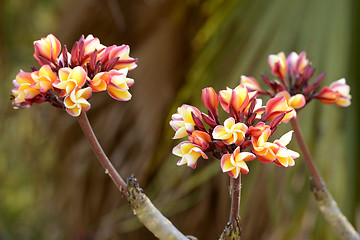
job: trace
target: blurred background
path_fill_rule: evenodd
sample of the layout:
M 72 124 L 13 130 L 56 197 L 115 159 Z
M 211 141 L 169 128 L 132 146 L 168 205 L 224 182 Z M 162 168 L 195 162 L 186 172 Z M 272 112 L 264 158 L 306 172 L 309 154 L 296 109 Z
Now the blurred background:
M 201 88 L 212 86 L 218 91 L 227 87 L 234 88 L 239 82 L 241 74 L 253 76 L 259 80 L 261 72 L 270 75 L 266 56 L 282 51 L 286 53 L 306 51 L 318 73 L 327 72 L 323 85 L 344 77 L 351 87 L 352 105 L 347 108 L 325 105 L 313 100 L 299 115 L 301 127 L 320 172 L 334 198 L 349 220 L 360 230 L 360 192 L 358 122 L 360 85 L 358 79 L 360 14 L 358 0 L 307 0 L 299 1 L 277 0 L 211 0 L 207 1 L 193 0 L 77 0 L 1 0 L 0 8 L 0 240 L 45 239 L 49 240 L 68 239 L 84 240 L 99 239 L 155 239 L 137 220 L 96 159 L 75 118 L 47 104 L 37 105 L 27 110 L 13 110 L 9 96 L 13 87 L 12 82 L 19 70 L 30 71 L 30 67 L 37 64 L 33 57 L 33 42 L 51 33 L 70 48 L 81 35 L 94 34 L 105 46 L 127 44 L 131 47 L 130 56 L 138 58 L 138 67 L 128 75 L 136 81 L 130 90 L 134 98 L 129 102 L 117 102 L 104 93 L 95 94 L 90 100 L 92 107 L 88 116 L 103 148 L 124 179 L 135 173 L 144 190 L 156 205 L 182 232 L 203 239 L 218 239 L 228 219 L 230 202 L 228 191 L 229 177 L 220 173 L 219 161 L 213 159 L 199 160 L 197 169 L 175 166 L 178 159 L 170 150 L 179 142 L 171 139 L 174 133 L 168 122 L 178 106 L 186 102 L 205 110 L 201 103 Z M 241 206 L 244 240 L 337 239 L 318 210 L 310 190 L 307 171 L 301 156 L 294 167 L 286 169 L 270 164 L 265 165 L 255 161 L 249 163 L 250 173 L 243 177 Z M 277 133 L 282 134 L 290 129 L 289 124 L 284 124 Z M 290 148 L 299 151 L 294 138 Z

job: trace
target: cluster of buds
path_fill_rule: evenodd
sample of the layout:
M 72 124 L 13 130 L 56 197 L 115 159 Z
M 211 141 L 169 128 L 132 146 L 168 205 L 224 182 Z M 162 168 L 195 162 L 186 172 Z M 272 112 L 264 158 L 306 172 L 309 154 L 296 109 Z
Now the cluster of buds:
M 50 102 L 54 106 L 60 108 L 65 108 L 68 113 L 73 116 L 79 116 L 81 112 L 89 110 L 90 106 L 88 100 L 91 96 L 93 92 L 107 91 L 112 98 L 122 101 L 127 101 L 131 99 L 129 88 L 134 82 L 132 78 L 127 78 L 127 72 L 137 67 L 136 59 L 129 57 L 130 48 L 126 45 L 106 47 L 100 43 L 99 39 L 89 34 L 85 39 L 83 35 L 75 44 L 69 53 L 65 44 L 62 49 L 60 42 L 54 35 L 50 34 L 45 38 L 34 42 L 34 46 L 35 50 L 34 57 L 41 66 L 39 69 L 31 67 L 32 71 L 28 72 L 20 71 L 13 82 L 15 87 L 12 91 L 13 104 L 14 108 L 27 108 L 36 103 Z
M 182 142 L 173 148 L 173 154 L 181 157 L 177 165 L 187 164 L 190 168 L 195 168 L 199 157 L 207 159 L 209 154 L 220 160 L 221 169 L 233 178 L 237 178 L 240 173 L 246 174 L 250 171 L 246 163 L 257 158 L 260 162 L 267 163 L 272 162 L 280 166 L 285 167 L 293 166 L 295 164 L 294 159 L 300 156 L 298 153 L 285 147 L 291 141 L 292 130 L 279 139 L 269 143 L 269 138 L 275 131 L 280 123 L 290 121 L 295 115 L 295 110 L 288 106 L 287 99 L 283 96 L 278 96 L 270 99 L 265 106 L 262 106 L 262 100 L 257 98 L 257 91 L 248 91 L 245 85 L 240 84 L 234 89 L 221 90 L 218 95 L 212 87 L 203 89 L 202 94 L 202 101 L 208 111 L 208 114 L 203 113 L 198 109 L 192 106 L 185 104 L 178 108 L 177 113 L 172 115 L 172 119 L 170 122 L 171 127 L 176 131 L 174 139 L 186 137 L 189 139 Z M 229 117 L 221 124 L 219 117 L 219 112 L 218 107 L 219 103 L 224 111 L 228 113 Z
M 339 106 L 346 107 L 351 104 L 350 88 L 346 83 L 345 79 L 343 78 L 334 82 L 329 86 L 325 86 L 319 92 L 320 86 L 320 82 L 325 78 L 325 73 L 320 74 L 312 83 L 309 82 L 315 72 L 315 68 L 312 68 L 312 64 L 306 57 L 306 53 L 302 51 L 299 55 L 293 51 L 287 58 L 283 52 L 281 52 L 276 55 L 270 55 L 268 58 L 268 62 L 271 69 L 271 73 L 279 79 L 273 80 L 273 81 L 263 74 L 261 76 L 266 85 L 270 87 L 271 90 L 265 90 L 261 88 L 257 81 L 253 77 L 241 76 L 241 83 L 247 87 L 249 91 L 256 91 L 260 94 L 269 95 L 270 97 L 283 96 L 287 99 L 288 105 L 294 109 L 302 109 L 311 99 L 317 99 L 326 104 L 335 104 Z

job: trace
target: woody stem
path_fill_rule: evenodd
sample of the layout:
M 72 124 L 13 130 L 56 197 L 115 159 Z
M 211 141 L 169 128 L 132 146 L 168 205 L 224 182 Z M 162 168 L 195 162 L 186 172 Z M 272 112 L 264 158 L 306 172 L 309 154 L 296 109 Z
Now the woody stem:
M 307 166 L 310 172 L 311 178 L 311 182 L 312 192 L 314 196 L 319 209 L 328 222 L 331 227 L 338 237 L 343 240 L 360 240 L 360 237 L 353 226 L 343 214 L 339 208 L 337 204 L 326 187 L 325 183 L 322 180 L 318 172 L 303 138 L 297 118 L 292 118 L 291 123 L 297 140 L 304 157 Z

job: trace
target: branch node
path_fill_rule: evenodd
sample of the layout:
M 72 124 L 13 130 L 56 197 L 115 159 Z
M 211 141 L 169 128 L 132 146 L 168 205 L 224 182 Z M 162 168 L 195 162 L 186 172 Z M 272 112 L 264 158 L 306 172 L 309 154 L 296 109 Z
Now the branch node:
M 230 222 L 227 223 L 223 232 L 220 237 L 220 240 L 240 240 L 242 234 L 241 227 L 241 221 L 240 217 L 235 217 L 237 218 L 233 218 Z

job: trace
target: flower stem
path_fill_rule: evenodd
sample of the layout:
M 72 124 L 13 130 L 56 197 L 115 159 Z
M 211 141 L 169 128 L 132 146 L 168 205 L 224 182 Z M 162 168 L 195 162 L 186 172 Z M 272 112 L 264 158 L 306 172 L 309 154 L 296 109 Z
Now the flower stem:
M 325 185 L 318 171 L 317 170 L 315 165 L 312 159 L 312 157 L 309 151 L 302 135 L 298 120 L 297 118 L 294 118 L 290 120 L 299 146 L 303 154 L 305 161 L 306 164 L 310 172 L 312 188 L 314 188 L 318 190 L 325 188 Z
M 239 178 L 233 179 L 235 178 L 231 178 L 231 208 L 229 221 L 230 221 L 231 223 L 232 219 L 239 217 L 240 200 L 241 196 L 241 172 L 238 177 Z
M 302 152 L 307 166 L 310 172 L 311 178 L 310 177 L 312 191 L 315 197 L 315 199 L 320 210 L 336 234 L 340 239 L 345 240 L 360 240 L 360 236 L 355 229 L 343 214 L 339 208 L 336 202 L 332 197 L 325 184 L 321 178 L 319 173 L 316 168 L 315 164 L 313 161 L 310 153 L 303 138 L 297 118 L 293 118 L 291 122 L 297 141 Z
M 113 181 L 124 197 L 126 197 L 127 189 L 127 185 L 116 170 L 106 155 L 98 141 L 95 135 L 87 117 L 86 113 L 82 112 L 81 113 L 77 118 L 79 123 L 93 150 L 98 159 L 105 170 L 105 173 L 108 174 Z
M 241 222 L 239 214 L 240 203 L 241 187 L 241 172 L 239 175 L 237 179 L 230 178 L 231 180 L 230 186 L 231 188 L 231 201 L 230 216 L 229 221 L 225 227 L 219 239 L 220 240 L 240 240 L 241 236 Z

